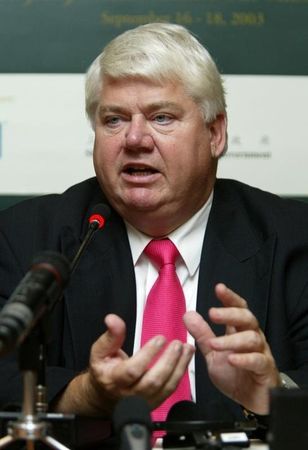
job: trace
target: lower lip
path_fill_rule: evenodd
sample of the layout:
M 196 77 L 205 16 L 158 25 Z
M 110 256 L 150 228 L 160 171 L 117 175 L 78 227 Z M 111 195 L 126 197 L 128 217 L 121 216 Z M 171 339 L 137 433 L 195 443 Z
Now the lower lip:
M 159 178 L 160 174 L 159 172 L 151 174 L 144 175 L 142 174 L 134 174 L 134 175 L 126 173 L 127 172 L 122 172 L 121 176 L 124 181 L 130 183 L 136 184 L 140 184 L 151 183 L 155 181 Z

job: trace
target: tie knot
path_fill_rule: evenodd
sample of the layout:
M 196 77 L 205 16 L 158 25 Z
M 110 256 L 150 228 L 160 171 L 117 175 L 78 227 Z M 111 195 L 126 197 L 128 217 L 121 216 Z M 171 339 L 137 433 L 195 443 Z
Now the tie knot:
M 170 239 L 166 238 L 166 239 L 153 240 L 149 242 L 144 251 L 147 256 L 155 263 L 160 267 L 167 264 L 173 264 L 174 266 L 176 260 L 179 255 L 177 248 Z

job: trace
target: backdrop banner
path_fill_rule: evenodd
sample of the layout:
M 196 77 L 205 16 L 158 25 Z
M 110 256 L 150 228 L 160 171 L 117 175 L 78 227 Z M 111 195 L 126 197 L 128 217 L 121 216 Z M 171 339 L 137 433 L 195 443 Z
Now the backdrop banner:
M 0 195 L 34 195 L 52 192 L 61 192 L 71 185 L 94 174 L 92 163 L 93 133 L 84 112 L 84 75 L 89 65 L 109 40 L 126 29 L 151 21 L 171 21 L 188 27 L 212 53 L 224 78 L 227 95 L 229 127 L 229 150 L 220 162 L 218 176 L 238 179 L 282 195 L 308 197 L 308 185 L 306 171 L 308 164 L 308 127 L 306 107 L 308 103 L 308 0 L 168 0 L 19 0 L 0 0 Z

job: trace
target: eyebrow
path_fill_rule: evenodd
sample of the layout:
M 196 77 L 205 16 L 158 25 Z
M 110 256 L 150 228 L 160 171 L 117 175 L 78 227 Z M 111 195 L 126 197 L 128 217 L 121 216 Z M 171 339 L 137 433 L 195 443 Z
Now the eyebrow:
M 123 112 L 124 109 L 121 107 L 113 105 L 99 105 L 98 112 L 100 115 L 111 112 L 114 113 L 118 113 Z
M 150 104 L 146 106 L 146 110 L 153 111 L 159 110 L 162 109 L 170 109 L 176 112 L 180 112 L 183 110 L 181 106 L 177 103 L 168 101 L 162 101 L 160 102 L 155 102 Z
M 180 113 L 183 111 L 183 108 L 178 104 L 174 102 L 166 101 L 160 101 L 162 102 L 157 102 L 151 103 L 145 106 L 144 110 L 145 109 L 146 113 L 153 112 L 163 109 L 169 109 L 175 112 Z M 112 113 L 119 114 L 124 112 L 125 114 L 126 108 L 122 107 L 118 105 L 106 105 L 100 104 L 98 110 L 98 114 L 101 115 L 108 113 Z

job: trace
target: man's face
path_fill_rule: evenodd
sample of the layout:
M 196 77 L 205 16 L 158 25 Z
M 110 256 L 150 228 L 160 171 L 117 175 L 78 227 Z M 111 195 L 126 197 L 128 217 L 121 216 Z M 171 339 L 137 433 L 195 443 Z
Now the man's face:
M 145 233 L 155 235 L 166 234 L 179 226 L 189 218 L 205 203 L 213 187 L 216 169 L 216 158 L 212 157 L 211 145 L 214 141 L 216 151 L 217 145 L 224 146 L 224 137 L 217 136 L 224 133 L 225 122 L 223 117 L 209 125 L 205 124 L 198 106 L 185 92 L 181 84 L 166 83 L 162 86 L 140 79 L 131 79 L 113 80 L 105 79 L 103 87 L 96 119 L 94 157 L 95 170 L 101 186 L 112 205 L 127 221 Z

